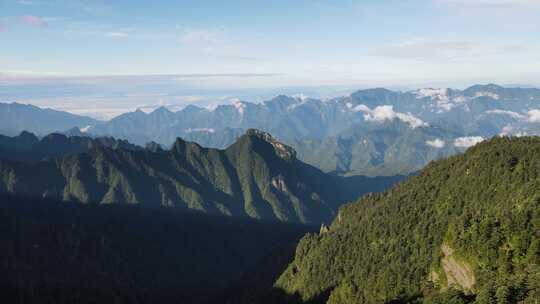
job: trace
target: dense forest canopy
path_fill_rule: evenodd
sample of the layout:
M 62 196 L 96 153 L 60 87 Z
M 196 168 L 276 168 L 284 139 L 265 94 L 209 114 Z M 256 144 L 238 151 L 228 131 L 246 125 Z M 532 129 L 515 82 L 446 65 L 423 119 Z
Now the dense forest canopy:
M 464 154 L 432 163 L 419 174 L 384 193 L 367 196 L 342 208 L 327 232 L 308 235 L 301 240 L 294 260 L 276 283 L 276 287 L 291 295 L 296 294 L 300 300 L 321 303 L 537 303 L 540 295 L 540 139 L 531 137 L 519 138 L 496 138 L 473 147 Z
M 268 133 L 253 129 L 248 131 L 233 144 L 224 150 L 208 148 L 178 138 L 173 147 L 167 150 L 156 147 L 141 148 L 122 141 L 106 138 L 67 137 L 59 134 L 52 134 L 40 140 L 30 134 L 23 134 L 18 137 L 0 137 L 0 192 L 47 197 L 83 203 L 110 204 L 139 204 L 152 207 L 166 206 L 203 211 L 208 213 L 278 221 L 318 224 L 332 220 L 338 207 L 364 193 L 383 190 L 403 177 L 341 177 L 326 173 L 297 159 L 295 150 L 277 140 Z
M 299 238 L 307 232 L 313 231 L 313 227 L 202 214 L 198 212 L 175 209 L 151 209 L 138 206 L 98 206 L 63 203 L 50 200 L 0 195 L 0 303 L 163 303 L 206 303 L 233 286 L 237 286 L 244 274 L 258 268 L 260 263 L 273 267 L 278 271 L 287 264 L 289 256 Z M 281 254 L 285 256 L 285 263 L 279 262 Z

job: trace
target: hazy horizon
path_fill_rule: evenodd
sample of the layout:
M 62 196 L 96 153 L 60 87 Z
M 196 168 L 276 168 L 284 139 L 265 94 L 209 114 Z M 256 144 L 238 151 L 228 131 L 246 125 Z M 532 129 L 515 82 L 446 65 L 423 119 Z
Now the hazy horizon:
M 79 0 L 1 0 L 0 5 L 0 101 L 26 103 L 104 119 L 138 108 L 150 109 L 162 105 L 178 109 L 190 104 L 209 106 L 239 99 L 256 102 L 281 94 L 301 94 L 321 98 L 344 95 L 358 89 L 380 87 L 402 90 L 429 87 L 462 88 L 479 83 L 516 84 L 531 86 L 540 86 L 540 43 L 535 34 L 540 32 L 540 2 L 532 0 L 491 0 L 339 1 L 314 0 L 258 2 L 236 0 L 225 3 L 160 0 L 149 3 L 127 1 Z
M 464 89 L 475 84 L 487 84 L 493 82 L 472 83 L 459 86 L 437 86 L 429 85 L 412 87 L 344 85 L 301 87 L 251 88 L 227 89 L 223 88 L 207 89 L 177 85 L 165 80 L 166 77 L 174 79 L 175 75 L 163 76 L 154 81 L 161 83 L 155 88 L 151 85 L 152 81 L 147 84 L 143 81 L 142 88 L 135 88 L 141 84 L 132 80 L 146 77 L 129 77 L 131 82 L 125 81 L 107 82 L 108 77 L 83 78 L 71 78 L 41 79 L 36 83 L 20 83 L 15 85 L 3 84 L 0 79 L 0 102 L 9 103 L 13 102 L 64 111 L 101 120 L 109 120 L 119 115 L 139 109 L 145 112 L 150 112 L 163 106 L 172 111 L 178 111 L 189 105 L 211 108 L 223 104 L 229 104 L 237 100 L 258 103 L 269 100 L 278 95 L 287 95 L 295 97 L 305 97 L 323 99 L 346 96 L 358 90 L 380 87 L 396 91 L 406 91 L 424 88 L 441 88 Z M 537 87 L 530 84 L 497 84 L 506 87 Z

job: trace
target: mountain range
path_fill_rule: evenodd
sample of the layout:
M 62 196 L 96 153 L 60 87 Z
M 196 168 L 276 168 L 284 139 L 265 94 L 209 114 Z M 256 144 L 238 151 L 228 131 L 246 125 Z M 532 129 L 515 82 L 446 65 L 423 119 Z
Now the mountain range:
M 409 174 L 418 170 L 431 161 L 460 152 L 485 139 L 498 135 L 514 135 L 518 136 L 540 134 L 540 88 L 508 88 L 490 84 L 486 85 L 475 85 L 464 90 L 448 89 L 422 89 L 410 91 L 393 91 L 381 88 L 360 90 L 347 96 L 323 100 L 303 97 L 279 96 L 261 103 L 238 101 L 209 109 L 191 105 L 177 112 L 161 107 L 148 114 L 140 110 L 123 114 L 105 122 L 64 120 L 65 128 L 57 128 L 51 131 L 66 131 L 72 127 L 78 127 L 80 136 L 110 136 L 140 145 L 153 141 L 165 147 L 171 146 L 177 137 L 196 142 L 205 147 L 224 148 L 230 145 L 248 129 L 255 128 L 271 133 L 279 140 L 295 148 L 300 159 L 325 171 L 345 175 L 386 175 Z M 48 134 L 52 127 L 43 123 L 44 127 L 13 125 L 12 130 L 25 130 L 40 129 L 37 134 Z
M 237 101 L 229 105 L 221 105 L 212 109 L 189 106 L 178 112 L 172 112 L 162 106 L 150 113 L 145 113 L 139 110 L 121 115 L 105 123 L 90 127 L 86 131 L 99 135 L 109 135 L 130 140 L 135 143 L 144 143 L 151 140 L 167 145 L 172 143 L 176 137 L 190 136 L 191 133 L 212 133 L 221 132 L 226 129 L 241 129 L 256 128 L 269 132 L 281 140 L 304 139 L 320 139 L 339 135 L 354 126 L 375 124 L 398 119 L 413 128 L 435 126 L 439 126 L 454 132 L 461 136 L 477 136 L 490 137 L 504 132 L 509 133 L 514 132 L 525 124 L 537 122 L 536 116 L 540 101 L 540 90 L 532 88 L 505 88 L 494 84 L 473 86 L 464 90 L 444 89 L 422 89 L 414 91 L 398 92 L 385 89 L 370 89 L 357 91 L 349 96 L 323 100 L 301 97 L 280 96 L 261 103 Z M 209 146 L 202 141 L 202 145 Z
M 58 134 L 49 135 L 39 141 L 31 134 L 25 133 L 13 138 L 0 138 L 0 153 L 4 158 L 0 160 L 0 192 L 100 204 L 140 204 L 150 207 L 160 207 L 165 206 L 197 210 L 209 213 L 269 220 L 318 224 L 330 221 L 341 204 L 367 192 L 380 191 L 399 180 L 402 177 L 380 178 L 357 177 L 347 178 L 327 174 L 298 160 L 294 149 L 279 142 L 269 134 L 255 129 L 250 129 L 233 144 L 224 150 L 204 148 L 197 144 L 178 139 L 170 150 L 137 147 L 126 142 L 103 138 L 68 137 Z
M 196 131 L 197 138 L 223 144 L 227 139 L 218 134 L 228 134 L 236 138 L 226 149 L 208 148 L 178 137 L 168 149 L 153 141 L 142 147 L 125 140 L 92 134 L 78 127 L 40 137 L 25 131 L 17 136 L 0 136 L 0 247 L 2 251 L 0 300 L 23 303 L 94 302 L 143 303 L 289 303 L 294 304 L 433 303 L 481 304 L 490 303 L 534 304 L 540 297 L 540 138 L 521 135 L 535 130 L 536 117 L 534 89 L 523 111 L 525 92 L 491 85 L 456 92 L 445 91 L 453 106 L 437 104 L 436 116 L 442 108 L 459 116 L 436 122 L 386 104 L 398 94 L 416 94 L 414 98 L 432 99 L 433 91 L 399 93 L 377 89 L 354 96 L 363 103 L 347 105 L 362 120 L 325 137 L 290 137 L 291 146 L 262 130 L 233 126 L 217 131 Z M 521 130 L 511 136 L 497 136 L 488 140 L 481 131 L 500 128 Z M 421 170 L 411 176 L 365 177 L 356 174 L 387 174 Z M 302 158 L 317 164 L 322 170 L 303 162 Z
M 23 131 L 31 132 L 40 135 L 44 135 L 59 131 L 64 131 L 75 127 L 80 128 L 98 124 L 97 120 L 87 117 L 76 115 L 70 113 L 49 109 L 42 109 L 35 106 L 16 103 L 0 103 L 0 134 L 10 136 L 18 135 Z
M 132 144 L 125 140 L 117 140 L 111 137 L 99 137 L 93 138 L 82 136 L 68 136 L 58 133 L 52 133 L 41 138 L 39 138 L 34 134 L 23 130 L 19 135 L 13 137 L 0 135 L 0 159 L 23 161 L 37 161 L 49 158 L 59 157 L 86 152 L 97 146 L 104 146 L 113 149 L 142 150 L 144 149 L 136 145 Z

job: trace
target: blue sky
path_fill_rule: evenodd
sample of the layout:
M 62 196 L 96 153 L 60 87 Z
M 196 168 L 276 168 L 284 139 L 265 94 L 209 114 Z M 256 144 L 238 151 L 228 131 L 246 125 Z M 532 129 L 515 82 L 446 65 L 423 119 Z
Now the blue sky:
M 0 0 L 0 84 L 28 84 L 37 78 L 126 75 L 178 75 L 182 82 L 196 88 L 247 88 L 297 86 L 384 86 L 391 87 L 458 86 L 481 82 L 540 84 L 540 0 L 459 0 L 363 1 L 343 0 L 203 1 L 64 0 Z

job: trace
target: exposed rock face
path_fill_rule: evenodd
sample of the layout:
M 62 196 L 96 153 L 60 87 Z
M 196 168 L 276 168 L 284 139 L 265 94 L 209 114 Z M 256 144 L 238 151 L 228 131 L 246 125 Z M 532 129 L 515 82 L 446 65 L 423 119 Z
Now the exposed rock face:
M 256 129 L 250 129 L 246 131 L 246 135 L 251 136 L 255 136 L 267 142 L 273 146 L 276 153 L 283 159 L 288 160 L 292 160 L 296 159 L 296 151 L 291 147 L 284 144 L 280 142 L 276 139 L 270 134 L 266 132 Z
M 468 291 L 472 290 L 476 282 L 475 276 L 472 267 L 468 263 L 457 258 L 454 254 L 454 250 L 447 244 L 444 244 L 440 247 L 443 254 L 441 261 L 441 266 L 443 269 L 446 276 L 447 283 L 447 287 L 451 287 L 458 288 L 463 290 Z
M 328 233 L 330 230 L 328 226 L 327 227 L 324 223 L 322 224 L 321 225 L 319 234 L 321 235 L 325 233 Z
M 273 178 L 272 177 L 272 182 L 271 182 L 273 186 L 274 187 L 278 190 L 285 193 L 288 193 L 289 191 L 284 178 L 281 174 L 277 176 Z

